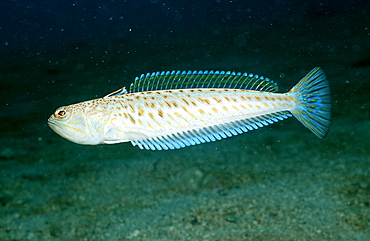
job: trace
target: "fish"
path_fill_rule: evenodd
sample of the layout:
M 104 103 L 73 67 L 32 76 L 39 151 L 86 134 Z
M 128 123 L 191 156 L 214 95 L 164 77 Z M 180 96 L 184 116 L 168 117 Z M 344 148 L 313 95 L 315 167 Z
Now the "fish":
M 315 135 L 322 139 L 327 135 L 331 122 L 331 100 L 329 83 L 321 67 L 315 67 L 294 86 L 290 91 L 283 93 L 278 93 L 278 86 L 274 81 L 259 75 L 238 72 L 224 71 L 167 71 L 148 73 L 135 78 L 128 91 L 125 87 L 119 89 L 103 97 L 57 108 L 47 121 L 50 128 L 62 137 L 77 144 L 91 145 L 130 142 L 141 149 L 152 150 L 171 150 L 223 139 L 261 128 L 293 116 Z

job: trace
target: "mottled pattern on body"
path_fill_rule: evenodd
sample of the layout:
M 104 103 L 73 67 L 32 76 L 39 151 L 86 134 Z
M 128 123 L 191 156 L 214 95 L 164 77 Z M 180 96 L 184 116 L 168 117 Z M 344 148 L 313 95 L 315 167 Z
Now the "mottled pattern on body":
M 109 144 L 130 141 L 135 145 L 145 149 L 159 150 L 164 149 L 175 149 L 187 146 L 221 139 L 259 128 L 294 115 L 308 128 L 321 138 L 326 135 L 330 121 L 330 105 L 329 88 L 326 80 L 321 70 L 317 68 L 312 71 L 288 93 L 277 93 L 258 91 L 259 86 L 274 88 L 271 81 L 258 76 L 254 78 L 247 74 L 249 80 L 255 87 L 251 90 L 227 88 L 192 88 L 156 90 L 152 85 L 151 90 L 129 93 L 124 88 L 102 98 L 83 102 L 65 107 L 58 108 L 54 115 L 49 120 L 49 125 L 60 135 L 72 141 L 82 144 L 98 144 L 105 143 Z M 239 84 L 240 80 L 235 77 L 237 75 L 230 75 L 228 82 L 223 81 L 223 85 L 228 84 L 231 80 Z M 314 83 L 306 88 L 310 81 Z M 142 81 L 148 81 L 145 76 Z

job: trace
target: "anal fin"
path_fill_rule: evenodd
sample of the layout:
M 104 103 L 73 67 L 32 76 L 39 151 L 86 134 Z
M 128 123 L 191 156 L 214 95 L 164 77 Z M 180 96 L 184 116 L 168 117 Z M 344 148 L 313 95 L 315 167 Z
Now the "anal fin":
M 281 112 L 273 113 L 251 118 L 208 127 L 200 129 L 196 129 L 184 132 L 150 138 L 141 140 L 131 141 L 132 144 L 142 149 L 153 150 L 169 150 L 182 148 L 188 146 L 219 140 L 237 135 L 269 125 L 292 116 L 289 111 L 283 111 Z

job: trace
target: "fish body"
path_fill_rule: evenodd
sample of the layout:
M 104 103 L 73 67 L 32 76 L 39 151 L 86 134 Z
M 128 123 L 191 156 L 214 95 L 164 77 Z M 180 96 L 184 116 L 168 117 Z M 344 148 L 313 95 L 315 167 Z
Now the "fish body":
M 330 124 L 330 92 L 328 83 L 323 72 L 320 68 L 315 68 L 287 93 L 275 93 L 278 87 L 273 81 L 257 75 L 226 72 L 211 71 L 167 72 L 148 74 L 137 78 L 130 88 L 130 93 L 123 88 L 104 97 L 58 108 L 48 121 L 49 126 L 57 133 L 63 137 L 75 143 L 92 145 L 101 144 L 111 144 L 129 141 L 143 149 L 154 150 L 176 149 L 188 146 L 222 139 L 260 128 L 287 118 L 293 115 L 305 126 L 320 138 L 326 137 Z

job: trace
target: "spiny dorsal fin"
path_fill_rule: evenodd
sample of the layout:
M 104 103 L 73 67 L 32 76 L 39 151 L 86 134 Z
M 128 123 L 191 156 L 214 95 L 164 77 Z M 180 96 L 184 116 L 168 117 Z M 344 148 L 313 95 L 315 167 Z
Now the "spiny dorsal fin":
M 128 93 L 128 92 L 125 87 L 123 87 L 103 97 L 104 98 L 110 97 L 113 96 L 123 95 Z
M 150 91 L 158 90 L 175 89 L 206 88 L 218 88 L 241 89 L 271 92 L 276 92 L 278 89 L 277 85 L 271 80 L 262 76 L 238 72 L 238 73 L 227 71 L 209 71 L 172 71 L 147 73 L 146 75 L 142 74 L 140 77 L 136 77 L 135 81 L 130 85 L 130 93 Z

